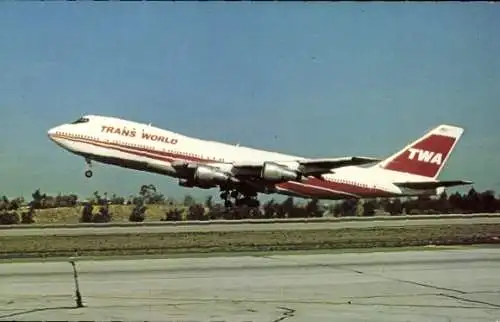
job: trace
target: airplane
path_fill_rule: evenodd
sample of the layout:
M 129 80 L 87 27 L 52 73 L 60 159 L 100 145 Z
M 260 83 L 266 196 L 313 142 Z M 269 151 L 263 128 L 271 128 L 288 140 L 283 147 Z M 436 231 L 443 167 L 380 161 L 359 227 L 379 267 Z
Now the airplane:
M 441 124 L 404 148 L 386 159 L 360 156 L 329 158 L 307 158 L 191 137 L 146 124 L 113 117 L 94 115 L 84 115 L 74 121 L 51 128 L 48 132 L 49 138 L 64 149 L 85 159 L 88 169 L 84 172 L 87 178 L 92 177 L 92 161 L 130 169 L 165 175 L 179 179 L 179 186 L 206 189 L 219 188 L 226 207 L 245 205 L 252 207 L 259 207 L 258 193 L 287 195 L 297 197 L 335 200 L 353 198 L 399 197 L 403 196 L 438 195 L 447 187 L 469 184 L 473 182 L 459 180 L 441 181 L 437 178 L 463 133 L 464 129 L 456 126 Z

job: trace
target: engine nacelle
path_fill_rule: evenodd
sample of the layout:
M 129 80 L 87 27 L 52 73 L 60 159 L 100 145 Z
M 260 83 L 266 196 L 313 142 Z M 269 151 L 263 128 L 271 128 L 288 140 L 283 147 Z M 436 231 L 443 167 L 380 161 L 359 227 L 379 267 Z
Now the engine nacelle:
M 219 184 L 228 182 L 231 178 L 229 174 L 224 173 L 213 168 L 202 166 L 198 166 L 194 173 L 193 178 L 196 183 L 207 184 Z
M 261 173 L 261 177 L 266 180 L 279 182 L 300 180 L 301 174 L 291 169 L 282 166 L 275 163 L 265 162 L 263 166 Z

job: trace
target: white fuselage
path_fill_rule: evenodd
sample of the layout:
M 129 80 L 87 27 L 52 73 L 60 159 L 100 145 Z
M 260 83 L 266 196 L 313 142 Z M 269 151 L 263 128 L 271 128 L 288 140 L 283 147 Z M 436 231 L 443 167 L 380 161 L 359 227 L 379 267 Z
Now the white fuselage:
M 156 164 L 161 173 L 174 177 L 179 177 L 171 162 L 177 160 L 197 161 L 213 165 L 224 170 L 229 169 L 233 164 L 254 162 L 258 164 L 267 161 L 273 161 L 293 168 L 298 166 L 296 161 L 305 158 L 296 156 L 261 150 L 253 148 L 194 138 L 145 124 L 111 117 L 89 116 L 90 122 L 57 126 L 49 131 L 50 138 L 66 150 L 96 161 L 148 171 L 141 168 L 141 164 Z M 426 177 L 383 169 L 376 166 L 369 167 L 349 166 L 335 169 L 334 173 L 326 174 L 302 183 L 288 182 L 277 185 L 278 193 L 303 197 L 316 197 L 324 199 L 340 199 L 348 197 L 384 197 L 401 195 L 436 194 L 436 189 L 414 191 L 400 188 L 392 182 L 411 181 L 429 181 Z

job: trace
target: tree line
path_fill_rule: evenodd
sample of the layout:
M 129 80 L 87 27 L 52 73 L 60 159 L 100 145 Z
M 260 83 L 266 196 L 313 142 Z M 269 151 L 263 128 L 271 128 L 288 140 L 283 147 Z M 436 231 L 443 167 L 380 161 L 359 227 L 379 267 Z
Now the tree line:
M 233 220 L 243 219 L 298 218 L 332 216 L 340 217 L 345 216 L 405 215 L 420 214 L 475 213 L 487 213 L 500 212 L 500 198 L 496 197 L 494 191 L 490 190 L 478 192 L 472 187 L 467 193 L 461 194 L 457 192 L 449 195 L 445 192 L 436 197 L 422 196 L 414 198 L 400 198 L 348 199 L 324 205 L 315 199 L 299 202 L 290 197 L 281 202 L 272 199 L 258 208 L 251 208 L 244 206 L 227 209 L 220 203 L 215 203 L 210 195 L 203 203 L 197 202 L 192 196 L 186 195 L 181 203 L 169 198 L 158 191 L 154 185 L 141 185 L 138 193 L 127 198 L 113 194 L 94 192 L 92 197 L 81 202 L 75 194 L 50 196 L 37 189 L 32 195 L 32 200 L 27 202 L 22 198 L 15 198 L 10 200 L 4 196 L 0 199 L 0 224 L 28 224 L 36 222 L 36 211 L 43 209 L 83 206 L 81 211 L 80 222 L 111 222 L 113 217 L 110 205 L 131 205 L 129 221 L 139 222 L 146 220 L 148 206 L 155 205 L 169 205 L 162 220 L 167 221 L 196 220 L 214 220 L 218 219 Z

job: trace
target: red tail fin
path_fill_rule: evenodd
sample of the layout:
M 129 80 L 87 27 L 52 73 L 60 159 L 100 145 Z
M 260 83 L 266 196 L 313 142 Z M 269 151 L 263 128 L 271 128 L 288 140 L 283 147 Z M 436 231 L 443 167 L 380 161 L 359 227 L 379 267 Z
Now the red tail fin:
M 463 133 L 464 129 L 459 127 L 448 125 L 440 125 L 429 132 L 400 151 L 380 163 L 379 166 L 385 169 L 400 172 L 432 178 L 437 178 L 452 151 L 459 140 Z

